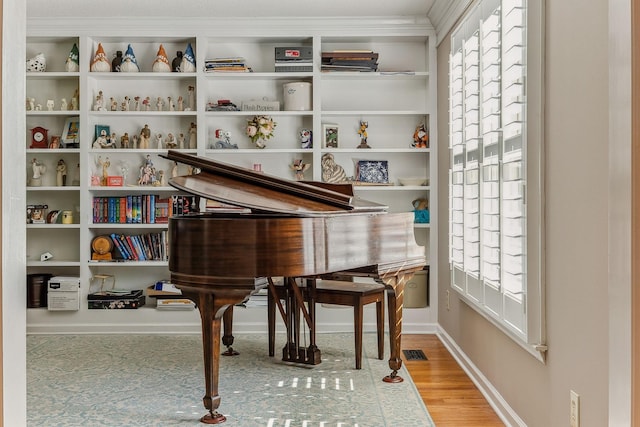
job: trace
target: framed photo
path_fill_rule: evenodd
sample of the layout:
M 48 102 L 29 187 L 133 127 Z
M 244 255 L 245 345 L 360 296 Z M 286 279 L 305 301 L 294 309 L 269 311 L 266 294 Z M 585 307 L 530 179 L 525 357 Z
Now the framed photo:
M 79 130 L 79 123 L 80 125 L 79 117 L 71 117 L 66 120 L 63 130 L 61 140 L 62 138 L 62 142 L 66 148 L 73 147 L 77 147 L 79 143 L 79 137 L 80 139 Z
M 101 135 L 104 130 L 104 136 L 108 139 L 109 139 L 111 134 L 110 131 L 110 126 L 108 125 L 104 125 L 96 124 L 95 127 L 95 134 L 93 140 L 93 141 L 97 140 L 100 135 Z
M 338 137 L 338 133 L 339 127 L 335 124 L 323 124 L 323 139 L 325 148 L 338 148 L 338 144 L 339 142 Z
M 388 161 L 384 160 L 360 160 L 357 164 L 357 181 L 367 183 L 385 184 L 389 182 L 388 167 Z

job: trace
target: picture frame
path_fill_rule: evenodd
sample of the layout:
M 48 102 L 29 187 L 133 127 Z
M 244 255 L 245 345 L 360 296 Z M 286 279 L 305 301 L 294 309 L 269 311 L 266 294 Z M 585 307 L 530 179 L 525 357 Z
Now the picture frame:
M 339 144 L 339 126 L 336 124 L 323 124 L 323 144 L 325 148 L 338 148 Z
M 389 183 L 388 160 L 360 160 L 357 162 L 356 173 L 356 181 L 371 184 L 385 184 Z
M 66 119 L 64 127 L 62 132 L 61 141 L 65 148 L 78 147 L 80 137 L 79 130 L 80 122 L 79 117 L 71 117 Z
M 95 127 L 95 132 L 94 136 L 93 141 L 96 141 L 102 132 L 103 130 L 107 133 L 106 134 L 107 139 L 109 139 L 111 134 L 109 125 L 96 124 Z

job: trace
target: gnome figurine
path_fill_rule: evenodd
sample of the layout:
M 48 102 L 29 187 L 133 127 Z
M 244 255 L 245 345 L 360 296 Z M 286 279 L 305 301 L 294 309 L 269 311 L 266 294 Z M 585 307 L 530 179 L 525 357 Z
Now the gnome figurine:
M 129 44 L 124 56 L 122 63 L 120 66 L 120 72 L 139 72 L 140 70 L 134 53 L 132 48 L 130 44 Z
M 95 54 L 90 66 L 90 71 L 95 72 L 111 72 L 111 65 L 108 60 L 102 45 L 99 43 Z
M 65 62 L 65 70 L 68 72 L 75 72 L 79 71 L 79 52 L 76 43 L 74 43 L 72 48 Z
M 180 68 L 180 72 L 195 72 L 196 70 L 195 54 L 194 53 L 192 47 L 190 43 L 188 43 L 187 47 L 183 55 L 182 62 Z
M 155 59 L 152 66 L 152 72 L 171 72 L 171 67 L 168 60 L 165 50 L 161 43 Z

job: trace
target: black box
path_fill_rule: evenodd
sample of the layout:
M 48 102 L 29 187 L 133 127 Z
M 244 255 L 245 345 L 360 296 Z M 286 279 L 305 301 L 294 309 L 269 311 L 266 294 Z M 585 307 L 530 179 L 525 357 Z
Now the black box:
M 146 301 L 146 297 L 143 294 L 143 290 L 134 290 L 126 294 L 112 294 L 107 291 L 90 294 L 88 296 L 88 309 L 136 309 L 145 305 Z
M 275 61 L 312 61 L 313 57 L 313 50 L 311 46 L 300 46 L 296 47 L 275 47 Z

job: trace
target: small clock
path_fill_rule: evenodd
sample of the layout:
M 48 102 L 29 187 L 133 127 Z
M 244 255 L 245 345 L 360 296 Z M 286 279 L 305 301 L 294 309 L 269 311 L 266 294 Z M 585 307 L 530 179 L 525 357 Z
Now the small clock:
M 32 140 L 30 148 L 48 148 L 48 130 L 42 127 L 35 127 L 31 130 L 32 132 Z

